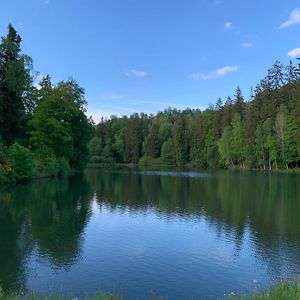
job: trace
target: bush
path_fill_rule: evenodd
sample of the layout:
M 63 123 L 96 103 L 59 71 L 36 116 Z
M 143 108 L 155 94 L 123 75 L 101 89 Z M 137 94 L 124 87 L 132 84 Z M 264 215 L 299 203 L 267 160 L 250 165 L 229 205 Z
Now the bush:
M 163 143 L 162 148 L 162 157 L 164 162 L 168 164 L 174 164 L 175 162 L 175 150 L 174 142 L 172 138 L 169 138 L 168 140 Z
M 115 162 L 113 158 L 111 157 L 99 156 L 93 155 L 95 156 L 91 156 L 90 161 L 90 163 L 94 163 L 107 164 L 111 164 Z
M 59 168 L 57 160 L 52 151 L 47 147 L 41 147 L 41 148 L 33 153 L 33 159 L 34 169 L 33 173 L 34 173 L 33 177 L 36 178 L 46 177 L 57 176 L 58 172 L 59 172 Z
M 142 166 L 161 166 L 168 165 L 168 162 L 164 161 L 163 158 L 159 157 L 160 158 L 153 158 L 145 155 L 139 160 L 138 164 Z
M 13 180 L 17 181 L 21 180 L 25 180 L 31 178 L 33 173 L 33 163 L 32 156 L 30 150 L 22 146 L 17 143 L 14 143 L 9 149 L 9 157 L 11 161 L 12 165 L 12 169 L 11 176 Z
M 12 167 L 9 161 L 8 153 L 7 149 L 1 141 L 0 139 L 0 184 L 3 184 L 9 182 L 9 177 L 12 171 Z
M 95 137 L 91 139 L 88 145 L 89 152 L 91 156 L 98 156 L 102 154 L 103 148 L 101 141 L 98 137 Z
M 61 176 L 65 176 L 71 174 L 71 169 L 68 161 L 63 157 L 57 159 L 58 167 L 58 175 Z

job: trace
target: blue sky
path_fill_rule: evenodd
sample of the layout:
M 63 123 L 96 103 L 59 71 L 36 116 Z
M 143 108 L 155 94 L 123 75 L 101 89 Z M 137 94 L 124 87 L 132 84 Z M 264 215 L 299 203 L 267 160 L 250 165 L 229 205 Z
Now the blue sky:
M 238 84 L 247 98 L 250 91 L 265 75 L 268 68 L 278 59 L 285 64 L 300 53 L 300 2 L 295 0 L 118 0 L 1 0 L 0 11 L 0 36 L 5 35 L 8 23 L 12 23 L 23 38 L 23 51 L 34 59 L 34 69 L 43 75 L 49 74 L 55 82 L 72 76 L 85 88 L 90 112 L 97 121 L 102 116 L 108 116 L 112 114 L 129 114 L 142 111 L 148 113 L 153 113 L 169 106 L 178 108 L 191 107 L 203 108 L 216 101 L 217 97 L 225 98 L 229 95 L 233 95 Z

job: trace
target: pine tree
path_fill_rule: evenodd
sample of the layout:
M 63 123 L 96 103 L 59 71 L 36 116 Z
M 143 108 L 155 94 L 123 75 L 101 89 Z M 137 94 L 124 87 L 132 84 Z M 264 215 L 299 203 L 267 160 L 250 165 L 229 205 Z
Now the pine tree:
M 13 26 L 9 24 L 8 29 L 8 33 L 6 37 L 2 39 L 0 46 L 0 135 L 7 145 L 11 145 L 18 138 L 24 136 L 26 123 L 26 118 L 25 101 L 24 96 L 30 87 L 31 81 L 30 75 L 31 59 L 26 56 L 21 54 L 21 38 L 17 33 Z
M 245 113 L 245 104 L 240 87 L 238 86 L 235 92 L 234 99 L 233 111 L 234 113 L 238 113 L 240 115 L 241 119 L 244 119 Z

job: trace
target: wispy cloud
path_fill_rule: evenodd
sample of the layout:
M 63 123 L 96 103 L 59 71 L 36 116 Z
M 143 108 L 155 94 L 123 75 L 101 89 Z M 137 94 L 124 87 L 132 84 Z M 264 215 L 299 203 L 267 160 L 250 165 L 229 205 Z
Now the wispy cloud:
M 121 100 L 123 97 L 123 95 L 113 92 L 109 92 L 107 93 L 103 93 L 99 96 L 103 99 L 116 100 Z
M 50 0 L 44 0 L 44 4 L 48 5 L 49 3 L 50 5 Z
M 290 13 L 288 20 L 282 23 L 279 27 L 281 29 L 282 29 L 298 24 L 300 24 L 300 9 L 296 8 Z
M 191 75 L 192 78 L 194 79 L 201 80 L 205 80 L 214 79 L 220 77 L 222 77 L 233 72 L 234 72 L 238 71 L 239 67 L 237 66 L 225 66 L 223 67 L 218 69 L 214 71 L 207 73 L 196 73 Z
M 245 42 L 247 43 L 242 43 L 241 46 L 245 48 L 250 48 L 254 47 L 253 43 L 249 42 Z
M 292 58 L 300 57 L 300 48 L 296 48 L 288 52 L 288 56 Z
M 149 74 L 145 71 L 141 70 L 132 69 L 128 71 L 127 70 L 126 75 L 128 77 L 145 77 Z
M 230 31 L 234 29 L 234 27 L 232 23 L 233 22 L 226 21 L 228 22 L 225 22 L 223 27 L 224 29 L 224 31 Z

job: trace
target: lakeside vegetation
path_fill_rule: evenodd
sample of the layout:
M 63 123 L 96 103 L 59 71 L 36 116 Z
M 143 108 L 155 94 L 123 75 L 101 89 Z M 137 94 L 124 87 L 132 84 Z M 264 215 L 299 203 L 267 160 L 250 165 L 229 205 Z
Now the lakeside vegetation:
M 32 66 L 32 59 L 28 56 L 21 53 L 21 38 L 13 27 L 9 24 L 7 36 L 2 38 L 0 45 L 0 184 L 34 178 L 54 176 L 72 173 L 83 170 L 88 160 L 88 154 L 87 144 L 93 133 L 92 122 L 85 115 L 87 102 L 84 97 L 84 90 L 72 79 L 60 82 L 56 85 L 52 84 L 49 76 L 45 76 L 39 83 L 35 82 L 35 78 Z
M 0 184 L 34 178 L 54 176 L 73 173 L 84 169 L 88 161 L 92 164 L 135 164 L 157 166 L 177 166 L 223 168 L 241 168 L 265 170 L 299 168 L 300 164 L 300 66 L 291 63 L 285 67 L 277 61 L 268 72 L 266 77 L 255 88 L 249 101 L 245 101 L 239 86 L 233 98 L 228 97 L 224 103 L 219 97 L 215 105 L 203 111 L 188 108 L 182 111 L 169 108 L 154 115 L 148 115 L 143 113 L 120 117 L 112 116 L 95 125 L 92 119 L 86 117 L 87 103 L 84 96 L 84 90 L 72 79 L 53 84 L 49 76 L 45 76 L 40 82 L 36 82 L 31 58 L 21 53 L 21 38 L 13 27 L 9 24 L 7 36 L 2 38 L 0 45 Z
M 228 296 L 227 299 L 236 300 L 291 300 L 300 298 L 300 280 L 296 280 L 291 282 L 284 282 L 276 285 L 269 290 L 259 291 L 251 295 L 247 296 L 237 296 L 233 293 Z M 0 291 L 0 300 L 31 300 L 50 299 L 55 300 L 66 299 L 99 300 L 120 300 L 125 299 L 121 296 L 112 294 L 97 294 L 90 296 L 78 297 L 74 298 L 73 296 L 66 297 L 62 297 L 58 295 L 49 296 L 41 295 L 36 295 L 32 294 L 24 295 L 12 294 L 6 295 Z M 168 299 L 168 297 L 154 295 L 149 296 L 149 299 L 154 300 L 159 300 Z
M 249 100 L 245 101 L 241 89 L 237 87 L 234 96 L 226 98 L 225 103 L 219 98 L 214 106 L 210 107 L 203 111 L 188 108 L 182 111 L 170 108 L 156 115 L 134 114 L 129 117 L 121 117 L 113 116 L 109 119 L 103 119 L 96 127 L 96 134 L 89 144 L 92 164 L 103 163 L 127 163 L 155 166 L 163 166 L 167 165 L 196 167 L 257 169 L 262 170 L 284 169 L 297 168 L 300 164 L 300 66 L 291 63 L 285 67 L 279 62 L 275 62 L 265 78 L 257 85 Z

